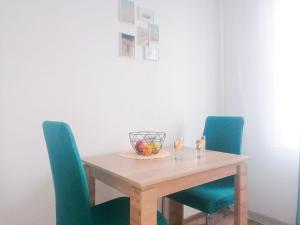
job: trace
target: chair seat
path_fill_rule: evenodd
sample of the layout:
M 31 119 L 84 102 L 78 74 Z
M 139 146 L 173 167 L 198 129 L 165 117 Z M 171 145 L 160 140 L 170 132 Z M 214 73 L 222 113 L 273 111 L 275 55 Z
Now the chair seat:
M 129 198 L 123 197 L 115 199 L 114 199 L 101 204 L 95 206 L 91 208 L 92 217 L 94 224 L 95 225 L 129 225 L 130 223 L 130 203 Z M 157 212 L 157 224 L 160 225 L 168 225 L 168 223 L 164 216 L 159 212 Z
M 202 185 L 179 192 L 173 194 L 167 197 L 173 200 L 201 211 L 209 214 L 213 214 L 223 208 L 234 204 L 235 195 L 234 182 L 234 177 L 229 177 L 215 181 Z

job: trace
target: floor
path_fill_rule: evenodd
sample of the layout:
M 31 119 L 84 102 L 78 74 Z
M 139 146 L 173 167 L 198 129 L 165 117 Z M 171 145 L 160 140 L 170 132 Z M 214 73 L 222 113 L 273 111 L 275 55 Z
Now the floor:
M 221 212 L 214 215 L 211 215 L 210 225 L 232 225 L 234 224 L 233 219 L 233 213 L 230 209 L 226 209 Z M 205 223 L 205 216 L 203 215 L 198 214 L 196 215 L 191 217 L 187 219 L 186 220 L 184 224 L 185 225 L 204 225 Z M 249 220 L 248 225 L 262 225 L 262 224 Z

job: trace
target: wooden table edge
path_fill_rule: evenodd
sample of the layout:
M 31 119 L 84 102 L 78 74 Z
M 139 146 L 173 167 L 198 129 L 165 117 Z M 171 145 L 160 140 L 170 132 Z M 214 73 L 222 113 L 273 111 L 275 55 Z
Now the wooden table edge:
M 202 173 L 206 173 L 208 171 L 215 170 L 221 168 L 233 166 L 237 166 L 246 162 L 249 157 L 248 156 L 240 155 L 242 156 L 238 159 L 233 160 L 229 162 L 225 163 L 221 166 L 213 166 L 209 167 L 204 170 L 196 170 L 192 172 L 188 172 L 185 174 L 181 174 L 177 176 L 168 177 L 157 182 L 153 181 L 142 184 L 142 185 L 129 178 L 127 178 L 116 173 L 95 165 L 95 164 L 90 163 L 84 159 L 82 159 L 82 161 L 85 166 L 90 168 L 90 175 L 94 176 L 95 177 L 99 180 L 110 185 L 110 182 L 105 181 L 105 176 L 110 176 L 113 180 L 118 181 L 119 181 L 119 184 L 127 186 L 133 187 L 141 191 L 145 191 L 150 189 L 157 184 L 169 182 L 175 179 L 179 179 L 185 177 L 191 176 Z M 97 176 L 95 173 L 102 173 L 104 177 Z M 121 191 L 122 193 L 127 195 L 129 190 L 127 191 Z M 119 190 L 120 191 L 118 187 L 114 186 L 111 186 Z

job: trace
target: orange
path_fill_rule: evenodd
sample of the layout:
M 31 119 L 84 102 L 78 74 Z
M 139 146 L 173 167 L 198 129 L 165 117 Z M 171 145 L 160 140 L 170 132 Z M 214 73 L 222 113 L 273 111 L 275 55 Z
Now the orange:
M 143 151 L 144 155 L 148 156 L 152 154 L 152 147 L 151 146 L 147 144 L 147 145 L 144 146 Z

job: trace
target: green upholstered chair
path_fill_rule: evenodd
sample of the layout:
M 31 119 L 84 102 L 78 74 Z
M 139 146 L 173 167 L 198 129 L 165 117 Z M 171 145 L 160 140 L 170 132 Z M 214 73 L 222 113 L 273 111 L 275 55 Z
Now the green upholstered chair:
M 173 194 L 167 197 L 173 200 L 206 213 L 206 224 L 209 224 L 209 215 L 215 213 L 221 209 L 234 204 L 235 198 L 234 176 L 231 176 L 215 181 L 179 192 Z M 203 134 L 206 138 L 206 148 L 210 150 L 218 151 L 236 154 L 240 154 L 241 152 L 242 137 L 244 121 L 242 117 L 219 117 L 209 116 L 206 120 Z
M 56 217 L 57 225 L 129 225 L 130 216 L 129 215 L 130 209 L 129 198 L 123 197 L 119 198 L 91 207 L 90 208 L 89 195 L 89 190 L 87 180 L 72 132 L 69 126 L 62 122 L 55 122 L 45 121 L 43 125 L 44 134 L 48 150 L 54 184 L 55 189 L 56 207 Z M 158 212 L 157 221 L 157 225 L 167 225 L 167 220 Z

